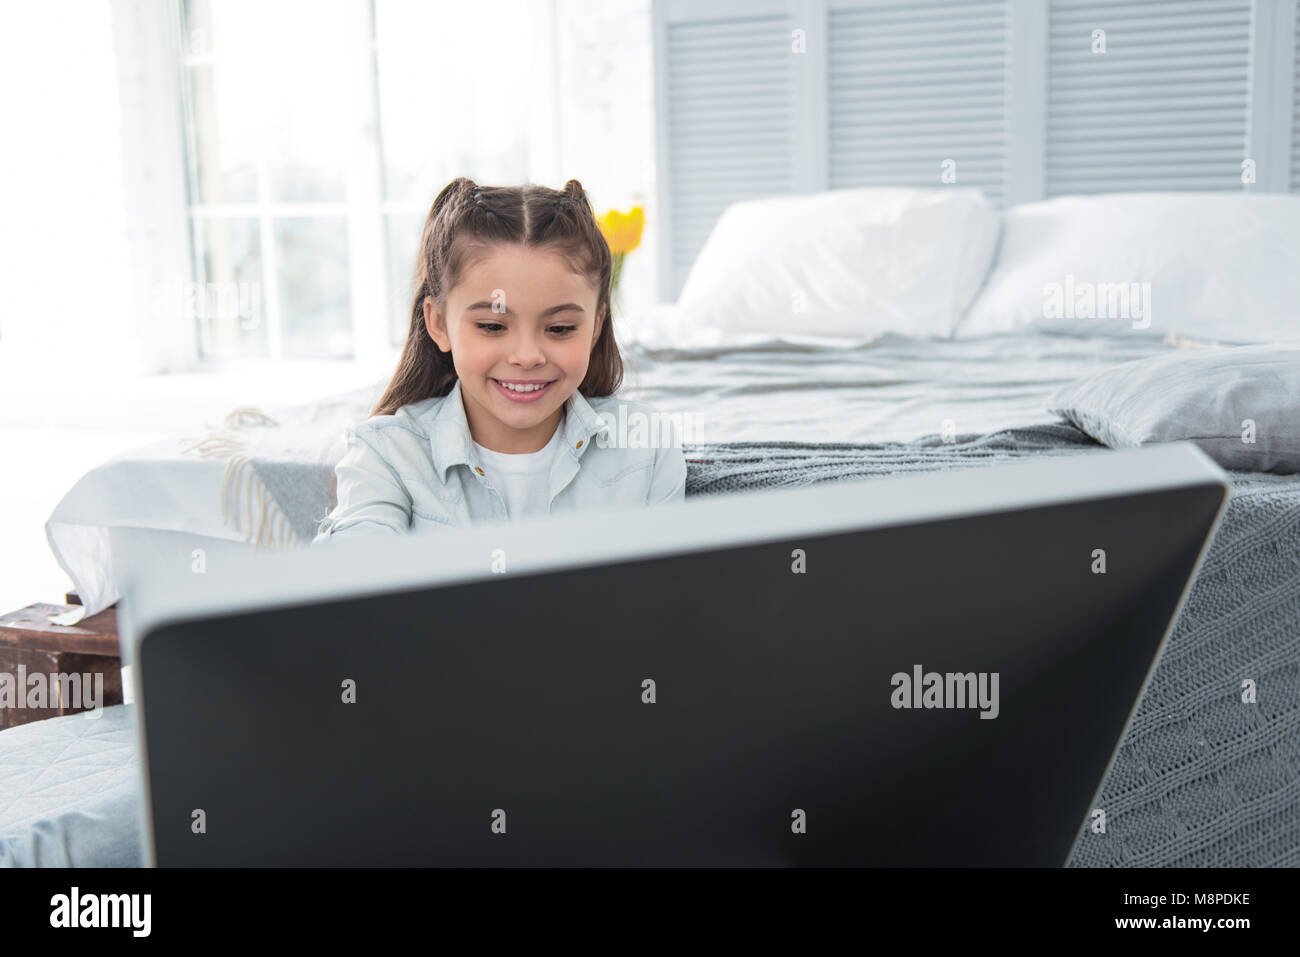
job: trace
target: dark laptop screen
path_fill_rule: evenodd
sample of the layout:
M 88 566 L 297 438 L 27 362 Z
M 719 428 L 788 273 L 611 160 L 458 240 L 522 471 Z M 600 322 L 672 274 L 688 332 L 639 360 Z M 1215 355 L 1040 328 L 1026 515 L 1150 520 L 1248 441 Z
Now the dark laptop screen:
M 1223 485 L 1207 485 L 550 572 L 169 624 L 146 634 L 140 658 L 157 864 L 582 865 L 586 864 L 863 865 L 1061 865 L 1081 827 L 1224 496 Z M 207 832 L 194 833 L 199 809 Z

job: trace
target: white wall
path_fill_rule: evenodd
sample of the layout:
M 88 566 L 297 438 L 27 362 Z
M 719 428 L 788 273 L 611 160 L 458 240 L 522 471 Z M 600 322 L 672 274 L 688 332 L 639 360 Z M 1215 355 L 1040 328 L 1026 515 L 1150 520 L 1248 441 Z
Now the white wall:
M 77 367 L 134 360 L 131 284 L 123 187 L 117 75 L 109 0 L 83 0 L 73 16 L 59 4 L 6 4 L 0 34 L 0 118 L 6 141 L 0 161 L 0 375 L 13 376 L 69 374 Z

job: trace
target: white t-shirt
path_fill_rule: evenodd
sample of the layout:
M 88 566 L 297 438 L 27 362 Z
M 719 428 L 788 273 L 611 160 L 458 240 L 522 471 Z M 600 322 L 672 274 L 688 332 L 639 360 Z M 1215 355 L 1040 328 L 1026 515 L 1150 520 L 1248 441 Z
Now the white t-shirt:
M 549 513 L 549 474 L 553 458 L 560 445 L 563 419 L 547 445 L 537 452 L 512 454 L 499 452 L 485 448 L 477 442 L 473 443 L 489 480 L 504 496 L 508 516 L 513 519 L 533 515 L 545 515 Z

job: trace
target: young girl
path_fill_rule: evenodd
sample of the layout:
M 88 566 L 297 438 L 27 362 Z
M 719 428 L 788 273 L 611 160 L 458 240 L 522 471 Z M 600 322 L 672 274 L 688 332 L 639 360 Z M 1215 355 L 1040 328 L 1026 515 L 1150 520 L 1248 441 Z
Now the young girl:
M 562 192 L 539 186 L 481 187 L 461 176 L 444 188 L 433 202 L 422 233 L 408 336 L 395 374 L 370 418 L 347 430 L 347 451 L 336 467 L 337 506 L 320 522 L 313 543 L 374 533 L 400 533 L 616 505 L 654 505 L 683 500 L 687 465 L 675 433 L 665 442 L 659 430 L 618 428 L 621 417 L 650 416 L 645 406 L 613 398 L 623 372 L 610 314 L 612 258 L 580 182 L 570 179 Z

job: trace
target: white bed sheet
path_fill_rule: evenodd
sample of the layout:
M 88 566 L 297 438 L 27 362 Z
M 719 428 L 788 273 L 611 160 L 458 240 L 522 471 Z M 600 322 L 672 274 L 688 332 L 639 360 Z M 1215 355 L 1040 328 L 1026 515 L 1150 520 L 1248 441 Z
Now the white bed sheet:
M 1058 386 L 1100 368 L 1170 351 L 1176 346 L 1156 339 L 1031 334 L 964 340 L 925 340 L 891 335 L 857 348 L 833 348 L 771 341 L 752 345 L 665 349 L 634 343 L 624 349 L 626 372 L 623 392 L 687 423 L 694 442 L 762 441 L 839 442 L 904 441 L 928 434 L 982 434 L 1011 427 L 1060 420 L 1045 409 L 1046 400 Z

